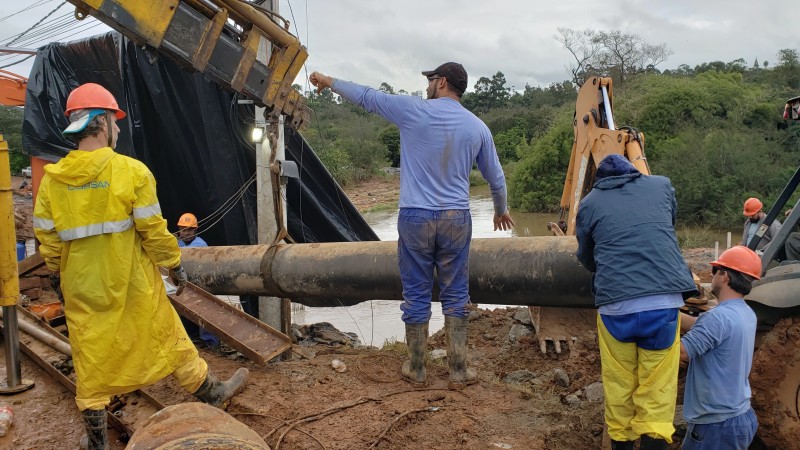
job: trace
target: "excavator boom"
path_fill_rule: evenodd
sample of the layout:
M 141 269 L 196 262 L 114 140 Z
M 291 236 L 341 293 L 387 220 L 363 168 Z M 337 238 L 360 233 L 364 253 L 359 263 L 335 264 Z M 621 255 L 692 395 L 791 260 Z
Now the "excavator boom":
M 0 105 L 7 106 L 24 106 L 25 102 L 25 93 L 27 85 L 27 78 L 21 76 L 8 71 L 0 69 Z
M 308 56 L 306 49 L 299 40 L 267 16 L 267 12 L 241 0 L 67 0 L 76 7 L 76 18 L 81 19 L 91 15 L 138 43 L 144 44 L 172 57 L 185 67 L 205 74 L 224 87 L 243 94 L 259 105 L 267 108 L 272 120 L 285 113 L 290 119 L 293 127 L 299 129 L 309 122 L 310 111 L 300 93 L 293 89 L 292 84 Z M 272 50 L 269 62 L 257 60 L 259 45 L 270 44 Z
M 573 124 L 574 132 L 574 143 L 561 200 L 561 220 L 566 222 L 566 235 L 575 235 L 575 221 L 580 200 L 590 191 L 594 182 L 596 169 L 602 159 L 611 154 L 619 154 L 625 156 L 642 174 L 649 175 L 650 170 L 644 155 L 644 134 L 630 128 L 615 129 L 612 110 L 613 95 L 612 78 L 590 77 L 582 86 L 578 94 Z

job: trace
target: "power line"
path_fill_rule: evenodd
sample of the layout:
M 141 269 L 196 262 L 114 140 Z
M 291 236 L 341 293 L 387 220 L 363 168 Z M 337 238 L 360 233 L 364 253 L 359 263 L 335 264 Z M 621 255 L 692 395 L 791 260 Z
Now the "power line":
M 33 46 L 38 43 L 47 42 L 61 41 L 99 26 L 103 24 L 99 22 L 91 23 L 82 24 L 76 27 L 69 27 L 51 34 L 29 42 L 25 41 L 25 46 Z M 10 67 L 21 63 L 36 55 L 28 55 L 23 58 L 1 66 L 0 69 Z M 0 62 L 8 61 L 20 56 L 14 54 L 0 58 Z M 66 33 L 70 33 L 71 31 L 75 31 L 73 33 L 64 35 Z
M 21 33 L 19 36 L 5 45 L 10 45 L 16 43 L 20 39 L 27 33 L 35 28 L 59 9 L 67 2 L 64 1 L 38 21 L 32 26 L 26 30 Z
M 73 22 L 73 19 L 71 19 L 72 13 L 65 13 L 64 15 L 58 16 L 42 23 L 35 31 L 27 35 L 28 38 L 35 36 L 38 36 L 64 24 Z M 19 33 L 2 39 L 2 41 L 9 42 L 13 41 L 24 34 L 22 33 Z
M 16 12 L 6 16 L 2 18 L 0 18 L 0 22 L 4 21 L 12 17 L 41 5 L 52 1 L 54 0 L 39 0 L 33 4 L 26 7 Z

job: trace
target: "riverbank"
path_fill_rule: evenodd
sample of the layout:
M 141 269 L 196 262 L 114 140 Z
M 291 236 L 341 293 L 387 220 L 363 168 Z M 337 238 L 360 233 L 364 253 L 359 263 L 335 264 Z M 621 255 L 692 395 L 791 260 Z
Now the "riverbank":
M 347 186 L 343 187 L 345 193 L 357 209 L 362 213 L 396 209 L 399 201 L 400 182 L 400 178 L 399 174 L 384 174 L 382 175 L 377 175 L 370 179 L 359 183 L 354 183 Z

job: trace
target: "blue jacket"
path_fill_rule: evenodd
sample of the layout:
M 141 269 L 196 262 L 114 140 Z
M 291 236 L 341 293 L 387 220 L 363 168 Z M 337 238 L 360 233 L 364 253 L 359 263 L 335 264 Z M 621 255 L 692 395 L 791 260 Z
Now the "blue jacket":
M 589 194 L 580 202 L 576 222 L 576 236 L 578 240 L 577 258 L 587 269 L 593 272 L 593 290 L 596 306 L 651 295 L 682 292 L 684 299 L 697 294 L 691 273 L 681 254 L 674 229 L 677 205 L 673 188 L 668 178 L 659 176 L 644 176 L 631 165 L 627 167 L 602 167 L 606 157 L 598 169 L 597 180 Z

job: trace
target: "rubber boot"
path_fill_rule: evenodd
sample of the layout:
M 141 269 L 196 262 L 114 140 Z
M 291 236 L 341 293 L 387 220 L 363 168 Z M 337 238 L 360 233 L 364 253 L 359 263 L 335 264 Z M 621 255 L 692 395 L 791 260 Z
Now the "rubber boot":
M 105 409 L 101 410 L 85 410 L 82 412 L 87 435 L 81 439 L 81 447 L 90 450 L 106 450 L 109 448 L 107 431 L 107 414 Z
M 209 371 L 205 380 L 198 390 L 193 395 L 201 401 L 215 407 L 220 408 L 231 398 L 243 389 L 249 375 L 249 370 L 246 368 L 240 368 L 235 372 L 231 378 L 224 382 L 219 381 L 215 375 Z
M 666 440 L 658 438 L 654 438 L 647 435 L 642 435 L 640 438 L 640 450 L 667 450 L 668 444 Z
M 611 443 L 611 449 L 614 450 L 634 450 L 634 445 L 635 441 L 616 441 L 612 440 Z
M 452 316 L 445 316 L 445 328 L 447 339 L 447 354 L 449 369 L 449 389 L 462 389 L 467 385 L 475 383 L 479 379 L 475 370 L 466 366 L 467 350 L 467 323 L 468 319 L 465 317 L 461 318 Z
M 406 342 L 408 347 L 409 361 L 403 362 L 401 370 L 402 377 L 407 381 L 418 387 L 425 386 L 427 381 L 426 374 L 426 359 L 429 324 L 427 322 L 420 324 L 405 324 L 406 336 Z

